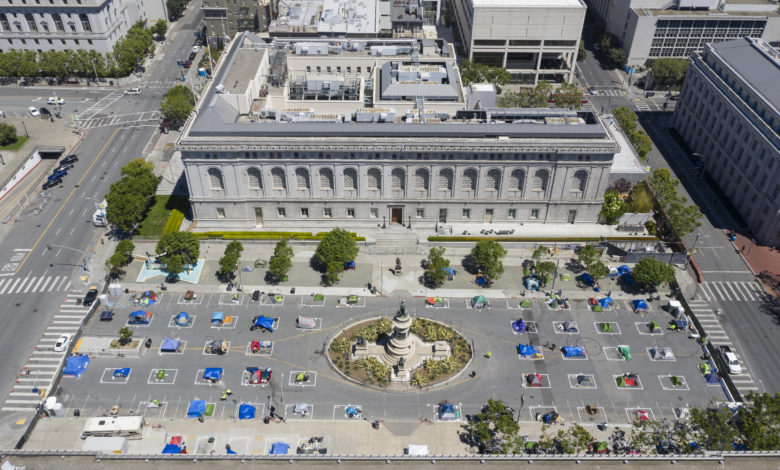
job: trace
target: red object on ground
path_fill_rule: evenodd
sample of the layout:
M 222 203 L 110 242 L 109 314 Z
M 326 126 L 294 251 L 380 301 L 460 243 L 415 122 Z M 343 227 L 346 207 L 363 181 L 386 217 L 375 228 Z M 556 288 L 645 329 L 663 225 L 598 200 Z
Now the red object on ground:
M 625 385 L 630 387 L 634 387 L 636 386 L 636 382 L 634 379 L 630 378 L 625 378 L 624 381 Z
M 181 443 L 182 437 L 180 436 L 172 436 L 170 443 L 170 444 L 174 445 L 178 445 Z

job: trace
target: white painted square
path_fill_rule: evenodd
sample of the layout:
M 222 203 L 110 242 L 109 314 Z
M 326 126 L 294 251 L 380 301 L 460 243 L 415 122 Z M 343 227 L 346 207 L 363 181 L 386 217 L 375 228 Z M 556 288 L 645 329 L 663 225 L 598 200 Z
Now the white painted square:
M 160 402 L 158 407 L 149 406 L 150 402 L 148 401 L 141 401 L 138 406 L 137 413 L 145 417 L 154 418 L 163 418 L 167 410 L 168 402 Z
M 316 385 L 317 376 L 317 372 L 312 371 L 291 371 L 289 375 L 288 381 L 290 386 L 299 387 L 312 387 Z M 309 376 L 309 381 L 299 383 L 295 381 L 296 376 L 302 372 L 306 372 Z
M 586 406 L 577 406 L 577 412 L 580 424 L 588 422 L 604 423 L 609 424 L 607 416 L 603 406 L 598 406 L 598 410 L 597 413 L 593 415 L 588 414 Z
M 566 321 L 552 321 L 553 327 L 556 334 L 564 334 L 569 335 L 576 334 L 580 334 L 579 328 L 576 321 L 570 321 L 573 325 L 576 330 L 571 332 L 564 331 L 563 326 Z
M 270 301 L 271 295 L 269 294 L 265 294 L 261 300 L 260 303 L 262 306 L 267 307 L 283 306 L 285 302 L 286 298 L 283 294 L 282 296 L 282 301 L 277 303 L 274 303 Z
M 523 307 L 519 304 L 524 301 L 527 300 L 531 301 L 531 299 L 506 299 L 507 309 L 510 310 L 520 310 L 531 311 L 533 307 L 533 302 L 530 307 Z
M 658 375 L 659 380 L 663 389 L 670 391 L 685 391 L 690 390 L 688 386 L 687 381 L 684 376 L 680 375 L 675 375 L 683 381 L 681 386 L 673 386 L 671 380 L 672 374 L 665 374 L 661 375 Z
M 597 334 L 610 335 L 618 335 L 622 334 L 618 322 L 593 322 Z M 601 330 L 601 323 L 608 323 L 612 325 L 613 331 L 611 332 L 605 332 Z
M 635 322 L 635 326 L 637 330 L 640 335 L 663 336 L 663 326 L 659 321 L 659 327 L 660 327 L 658 332 L 650 332 L 650 326 L 649 328 L 650 321 L 645 322 Z
M 524 360 L 522 361 L 529 360 L 544 360 L 544 355 L 543 351 L 540 346 L 537 350 L 539 354 L 538 357 L 526 356 L 522 356 L 522 355 L 518 353 L 517 355 L 519 360 Z
M 215 382 L 208 380 L 204 379 L 203 374 L 205 373 L 205 369 L 198 369 L 195 379 L 194 384 L 197 385 L 219 386 L 223 384 L 225 378 L 226 372 L 224 368 L 223 368 L 221 376 L 219 381 Z
M 626 361 L 622 354 L 617 347 L 609 347 L 605 346 L 603 348 L 605 355 L 606 359 L 610 361 Z
M 163 352 L 161 349 L 161 345 L 158 349 L 158 355 L 182 355 L 184 352 L 186 348 L 187 341 L 185 340 L 180 340 L 180 342 L 178 350 L 174 352 Z
M 225 321 L 221 324 L 218 322 L 211 322 L 210 326 L 212 329 L 216 329 L 220 330 L 225 329 L 235 329 L 238 322 L 238 315 L 230 315 L 225 312 Z
M 280 322 L 280 318 L 278 317 L 269 317 L 274 319 L 274 322 L 272 323 L 272 327 L 274 331 L 275 332 L 279 330 Z M 250 324 L 250 332 L 252 327 L 254 326 L 254 320 L 253 320 Z M 255 328 L 260 329 L 260 326 Z M 254 316 L 252 318 L 254 319 Z
M 180 294 L 177 301 L 177 304 L 182 305 L 200 305 L 203 301 L 203 295 L 198 295 L 197 296 L 197 293 L 195 298 L 189 301 L 184 300 L 184 295 L 186 294 Z
M 180 329 L 185 328 L 192 328 L 194 324 L 196 319 L 196 315 L 190 315 L 190 317 L 191 321 L 190 321 L 189 325 L 184 326 L 178 325 L 175 321 L 176 317 L 180 314 L 179 313 L 175 313 L 177 314 L 172 315 L 168 325 L 169 326 L 167 327 Z
M 254 384 L 250 383 L 250 373 L 245 367 L 242 372 L 241 385 L 251 387 L 257 387 L 264 388 L 270 384 L 270 382 L 266 383 L 262 383 Z M 274 378 L 273 368 L 271 374 L 271 380 L 275 379 Z M 258 366 L 259 369 L 265 369 L 267 366 Z
M 531 390 L 536 389 L 548 389 L 552 388 L 548 374 L 539 374 L 541 378 L 541 386 L 530 386 L 528 382 L 528 376 L 536 373 L 531 373 L 529 374 L 523 374 L 523 380 L 522 384 L 523 388 L 526 388 Z
M 619 387 L 617 383 L 617 378 L 621 377 L 624 375 L 622 374 L 616 374 L 618 375 L 613 375 L 613 382 L 617 389 L 620 390 L 643 390 L 643 386 L 640 378 L 637 375 L 636 380 L 638 385 L 635 387 Z
M 578 374 L 568 374 L 568 381 L 571 389 L 592 390 L 597 389 L 597 385 L 594 374 L 589 374 L 582 373 Z M 580 376 L 585 376 L 590 377 L 593 383 L 593 386 L 581 386 L 576 379 Z
M 557 411 L 557 407 L 554 405 L 533 405 L 528 408 L 530 415 L 531 421 L 537 422 L 536 415 L 539 414 L 542 416 L 549 412 L 555 412 L 561 414 Z
M 295 325 L 296 323 L 296 328 L 297 330 L 308 331 L 318 331 L 322 329 L 322 327 L 323 319 L 319 317 L 314 317 L 315 323 L 315 327 L 313 328 L 303 328 L 299 327 L 297 322 L 297 318 L 296 316 Z
M 439 403 L 436 404 L 428 404 L 427 406 L 431 408 L 433 413 L 433 422 L 464 422 L 464 417 L 462 411 L 462 403 L 448 403 L 452 405 L 458 418 L 454 420 L 443 420 L 439 419 Z
M 232 300 L 236 294 L 232 294 L 228 293 L 229 294 L 221 294 L 219 298 L 218 304 L 226 306 L 239 306 L 243 305 L 245 295 L 238 293 L 237 301 L 235 302 Z
M 424 300 L 425 306 L 426 308 L 435 309 L 446 309 L 450 308 L 449 298 L 442 298 L 443 304 L 442 306 L 435 306 L 428 303 L 427 300 Z
M 671 348 L 648 347 L 646 350 L 649 357 L 651 361 L 670 362 L 675 362 L 676 358 Z M 654 351 L 658 351 L 668 349 L 670 355 L 666 358 L 662 358 L 653 354 Z
M 313 420 L 313 418 L 315 407 L 313 404 L 309 404 L 310 406 L 308 410 L 304 416 L 300 413 L 292 413 L 295 407 L 295 403 L 285 404 L 285 418 L 288 420 Z M 294 453 L 294 445 L 291 449 Z M 300 403 L 306 403 L 304 402 L 297 402 Z
M 346 298 L 344 297 L 338 297 L 337 300 L 337 308 L 362 308 L 366 307 L 366 302 L 365 297 L 359 296 L 358 298 L 358 302 L 354 304 L 346 304 L 348 303 L 343 304 L 339 303 L 339 299 Z
M 147 383 L 151 385 L 170 385 L 175 383 L 176 377 L 178 373 L 178 369 L 163 369 L 157 368 L 151 370 Z M 156 380 L 156 373 L 160 370 L 166 370 L 166 377 L 161 381 Z
M 251 350 L 251 340 L 247 345 L 245 351 L 245 356 L 271 356 L 273 352 L 274 342 L 271 342 L 271 346 L 268 348 L 260 348 L 257 352 L 253 353 Z
M 211 356 L 219 356 L 221 355 L 220 354 L 212 353 L 208 353 L 206 352 L 206 348 L 208 344 L 211 340 L 207 340 L 204 344 L 202 351 L 202 355 Z M 230 353 L 230 349 L 231 341 L 225 341 L 226 343 L 227 351 L 223 354 L 220 356 L 227 356 Z
M 156 314 L 152 314 L 148 323 L 142 324 L 144 323 L 130 323 L 130 319 L 128 318 L 124 326 L 130 327 L 133 328 L 133 327 L 138 328 L 146 328 L 150 327 L 154 320 Z
M 636 407 L 632 408 L 625 408 L 626 416 L 629 423 L 633 423 L 637 419 L 637 415 L 636 411 L 641 410 L 646 411 L 648 416 L 650 420 L 655 421 L 654 414 L 652 408 L 648 407 Z
M 526 325 L 526 333 L 519 333 L 513 329 L 512 325 L 515 321 L 510 321 L 510 328 L 512 328 L 512 331 L 514 335 L 531 333 L 536 333 L 537 331 L 536 322 L 534 321 L 525 321 Z
M 482 308 L 474 308 L 472 304 L 472 297 L 465 299 L 464 300 L 467 309 L 480 310 L 489 310 L 491 307 L 491 303 L 492 303 L 490 299 L 486 297 L 487 301 L 487 306 Z
M 583 347 L 584 356 L 576 357 L 566 357 L 562 347 L 559 350 L 562 360 L 575 360 L 573 361 L 581 360 L 588 360 L 589 358 L 587 350 Z
M 306 297 L 301 297 L 300 306 L 304 307 L 308 307 L 317 308 L 324 307 L 326 299 L 326 297 L 319 301 L 314 301 L 314 296 L 310 296 Z
M 233 418 L 241 422 L 245 422 L 250 423 L 254 420 L 262 421 L 265 414 L 265 405 L 261 403 L 247 402 L 238 402 L 236 405 Z M 239 419 L 239 410 L 241 404 L 247 404 L 251 405 L 255 407 L 255 419 L 247 419 L 243 420 Z M 232 449 L 232 443 L 231 446 Z
M 114 378 L 113 373 L 116 369 L 120 369 L 118 366 L 113 368 L 105 368 L 100 380 L 100 384 L 121 384 L 119 385 L 127 384 L 129 379 L 132 374 L 132 368 L 126 377 L 120 378 Z

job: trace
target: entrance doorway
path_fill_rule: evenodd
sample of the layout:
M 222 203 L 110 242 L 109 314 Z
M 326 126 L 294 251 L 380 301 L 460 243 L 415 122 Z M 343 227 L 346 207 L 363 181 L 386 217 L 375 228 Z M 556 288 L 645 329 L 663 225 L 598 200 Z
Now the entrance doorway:
M 261 227 L 263 224 L 263 215 L 262 208 L 256 207 L 254 209 L 255 214 L 256 224 L 257 227 Z
M 394 207 L 392 208 L 391 209 L 391 222 L 394 223 L 403 224 L 403 209 L 399 207 Z
M 486 209 L 485 211 L 484 218 L 484 222 L 487 223 L 492 223 L 493 219 L 493 215 L 494 211 L 493 209 Z
M 577 210 L 571 210 L 568 212 L 568 216 L 567 221 L 569 224 L 574 224 L 576 217 Z
M 439 212 L 439 222 L 442 223 L 446 223 L 447 221 L 447 209 L 440 209 Z

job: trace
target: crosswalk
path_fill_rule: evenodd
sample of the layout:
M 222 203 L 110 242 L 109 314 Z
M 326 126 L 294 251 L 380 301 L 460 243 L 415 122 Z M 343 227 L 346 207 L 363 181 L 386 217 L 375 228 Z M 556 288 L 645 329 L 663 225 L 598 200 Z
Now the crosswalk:
M 120 90 L 112 92 L 78 115 L 79 120 L 85 120 L 93 118 L 122 97 L 124 92 Z
M 635 106 L 638 111 L 651 111 L 651 108 L 648 104 L 640 102 L 639 103 L 635 103 Z
M 714 282 L 710 281 L 701 284 L 702 289 L 707 297 L 721 301 L 737 301 L 758 302 L 762 301 L 763 295 L 763 291 L 761 285 L 757 282 L 742 282 L 736 281 Z
M 754 381 L 750 373 L 746 371 L 745 361 L 740 355 L 738 350 L 732 342 L 721 325 L 717 314 L 713 312 L 712 304 L 705 300 L 693 300 L 688 303 L 690 308 L 704 329 L 708 338 L 715 347 L 723 345 L 729 346 L 735 353 L 743 368 L 743 373 L 736 375 L 729 375 L 732 381 L 741 394 L 746 394 L 750 392 L 759 390 Z
M 15 277 L 8 277 L 0 278 L 0 295 L 28 293 L 36 293 L 62 291 L 66 291 L 70 289 L 71 283 L 68 276 L 37 276 Z
M 84 129 L 88 129 L 130 123 L 140 123 L 148 121 L 152 121 L 149 123 L 155 125 L 161 120 L 162 114 L 158 111 L 149 111 L 145 112 L 135 113 L 87 119 L 78 121 L 80 127 Z
M 53 350 L 53 346 L 59 337 L 64 334 L 70 334 L 75 336 L 90 309 L 79 304 L 77 300 L 83 296 L 83 292 L 70 292 L 66 296 L 43 335 L 35 346 L 34 350 L 20 372 L 7 398 L 0 406 L 0 411 L 4 412 L 33 411 L 51 391 L 55 379 L 67 356 L 67 351 L 59 352 Z

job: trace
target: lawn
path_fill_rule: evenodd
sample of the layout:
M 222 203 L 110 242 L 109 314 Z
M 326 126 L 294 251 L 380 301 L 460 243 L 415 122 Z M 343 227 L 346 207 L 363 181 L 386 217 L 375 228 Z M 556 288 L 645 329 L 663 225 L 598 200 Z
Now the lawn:
M 25 136 L 17 136 L 16 141 L 12 143 L 5 146 L 0 146 L 0 150 L 11 151 L 15 151 L 20 149 L 29 138 Z
M 149 208 L 144 218 L 139 225 L 137 230 L 136 235 L 144 237 L 157 237 L 162 235 L 164 229 L 173 210 L 176 209 L 186 214 L 188 206 L 188 198 L 185 196 L 156 195 L 153 203 Z

